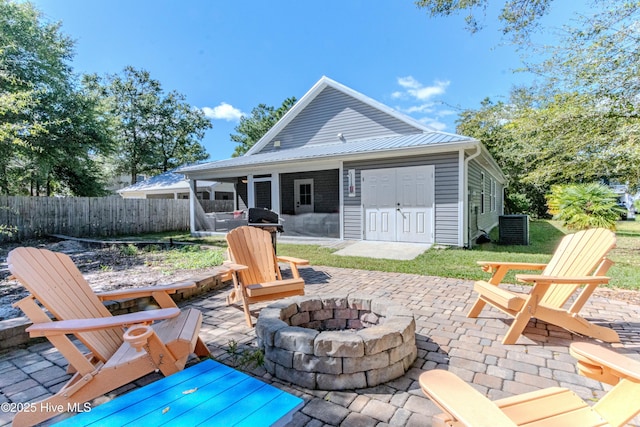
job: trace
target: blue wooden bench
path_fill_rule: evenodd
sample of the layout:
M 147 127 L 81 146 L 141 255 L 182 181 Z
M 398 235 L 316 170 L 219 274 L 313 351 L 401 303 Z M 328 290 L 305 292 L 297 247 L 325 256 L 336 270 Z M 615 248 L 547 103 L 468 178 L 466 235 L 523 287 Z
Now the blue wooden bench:
M 56 426 L 164 426 L 245 426 L 252 427 L 261 426 L 282 425 L 289 421 L 292 415 L 303 406 L 303 400 L 299 398 L 227 366 L 211 360 L 207 360 L 177 373 L 130 392 L 115 399 L 57 423 Z

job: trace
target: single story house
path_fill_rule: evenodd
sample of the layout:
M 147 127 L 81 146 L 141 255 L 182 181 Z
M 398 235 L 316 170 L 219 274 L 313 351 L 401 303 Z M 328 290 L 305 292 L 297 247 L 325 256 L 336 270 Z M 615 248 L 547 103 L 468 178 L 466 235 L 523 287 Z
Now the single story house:
M 190 187 L 189 182 L 183 174 L 173 171 L 170 171 L 154 176 L 116 191 L 121 197 L 126 198 L 161 199 L 188 199 L 190 194 Z M 235 200 L 235 189 L 233 183 L 209 181 L 204 180 L 198 182 L 197 191 L 197 198 L 200 200 Z
M 462 247 L 471 245 L 477 236 L 497 225 L 503 210 L 503 191 L 507 180 L 495 161 L 480 141 L 465 136 L 437 131 L 389 107 L 326 77 L 322 77 L 246 154 L 240 157 L 183 167 L 178 170 L 190 180 L 192 190 L 201 179 L 232 183 L 235 187 L 238 210 L 254 207 L 270 209 L 279 213 L 284 226 L 284 234 L 342 239 L 434 243 Z M 196 221 L 192 220 L 192 234 L 208 232 L 196 229 Z

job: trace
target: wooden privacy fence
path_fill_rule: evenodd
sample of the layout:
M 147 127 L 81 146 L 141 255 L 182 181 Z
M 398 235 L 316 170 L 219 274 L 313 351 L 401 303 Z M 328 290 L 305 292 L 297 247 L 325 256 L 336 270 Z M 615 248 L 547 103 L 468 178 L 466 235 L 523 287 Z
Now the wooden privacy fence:
M 161 199 L 125 199 L 118 197 L 95 198 L 87 197 L 72 197 L 66 198 L 44 197 L 0 196 L 0 241 L 16 241 L 53 234 L 62 234 L 78 237 L 95 236 L 133 235 L 142 233 L 183 230 L 189 230 L 189 200 Z

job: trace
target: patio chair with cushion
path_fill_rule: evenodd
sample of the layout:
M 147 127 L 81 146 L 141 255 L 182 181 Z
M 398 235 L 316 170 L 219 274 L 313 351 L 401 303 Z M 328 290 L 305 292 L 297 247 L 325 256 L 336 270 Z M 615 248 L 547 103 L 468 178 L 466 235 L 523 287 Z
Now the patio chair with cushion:
M 255 227 L 247 226 L 241 226 L 228 233 L 226 237 L 229 249 L 230 260 L 237 265 L 228 264 L 234 271 L 234 287 L 227 299 L 227 304 L 242 302 L 247 325 L 253 327 L 249 304 L 304 294 L 305 281 L 299 276 L 298 265 L 308 265 L 308 260 L 284 256 L 276 256 L 273 246 L 271 235 L 268 231 Z M 292 278 L 283 279 L 278 262 L 287 262 L 290 266 Z
M 487 302 L 491 305 L 514 318 L 502 344 L 515 344 L 532 317 L 563 328 L 575 333 L 598 339 L 607 342 L 619 342 L 618 334 L 610 328 L 593 324 L 578 314 L 591 295 L 599 285 L 608 283 L 609 278 L 604 276 L 613 263 L 605 257 L 615 245 L 615 233 L 605 229 L 590 229 L 565 236 L 548 264 L 505 262 L 478 262 L 485 271 L 494 273 L 489 281 L 477 281 L 473 289 L 480 294 L 468 314 L 470 318 L 477 318 Z M 513 269 L 524 270 L 542 270 L 541 274 L 516 274 L 517 281 L 534 284 L 529 294 L 509 291 L 498 286 L 508 271 Z M 578 293 L 570 307 L 564 307 L 574 294 Z M 581 292 L 575 292 L 582 288 Z
M 518 426 L 540 427 L 547 426 L 570 426 L 575 427 L 598 426 L 623 426 L 640 412 L 640 362 L 612 351 L 601 346 L 585 342 L 577 342 L 570 345 L 570 353 L 578 360 L 577 365 L 580 374 L 613 386 L 607 393 L 591 406 L 569 389 L 560 387 L 552 387 L 492 401 L 451 372 L 438 369 L 425 372 L 420 375 L 419 381 L 422 391 L 445 413 L 433 416 L 433 426 L 513 427 Z
M 16 414 L 12 425 L 34 425 L 73 408 L 80 408 L 84 403 L 155 371 L 159 371 L 166 376 L 182 370 L 192 352 L 201 357 L 211 354 L 198 335 L 203 315 L 196 309 L 180 310 L 169 296 L 178 290 L 196 286 L 192 281 L 173 285 L 126 289 L 100 294 L 94 292 L 68 255 L 43 249 L 21 247 L 10 251 L 7 260 L 10 272 L 31 294 L 14 304 L 22 310 L 34 324 L 26 329 L 32 337 L 46 337 L 67 360 L 69 373 L 73 374 L 69 381 L 54 395 L 32 405 L 25 405 L 25 410 Z M 145 297 L 152 296 L 161 308 L 113 316 L 101 301 Z M 85 354 L 82 348 L 69 336 L 74 336 L 90 351 Z

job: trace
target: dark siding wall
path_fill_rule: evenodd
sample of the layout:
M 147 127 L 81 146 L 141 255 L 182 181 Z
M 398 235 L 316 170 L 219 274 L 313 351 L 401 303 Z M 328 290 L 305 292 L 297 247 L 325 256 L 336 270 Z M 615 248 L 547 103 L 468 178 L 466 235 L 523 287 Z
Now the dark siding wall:
M 280 178 L 281 204 L 283 214 L 294 215 L 294 180 L 299 179 L 308 179 L 310 178 L 314 180 L 314 213 L 334 213 L 339 211 L 339 173 L 337 169 L 331 170 L 306 172 L 282 174 Z
M 271 188 L 271 182 L 266 182 L 262 181 L 260 182 L 255 182 L 255 203 L 257 208 L 273 209 L 272 205 Z
M 242 182 L 239 178 L 236 184 L 237 204 L 238 209 L 241 210 L 247 209 L 248 205 L 248 195 L 247 184 Z

